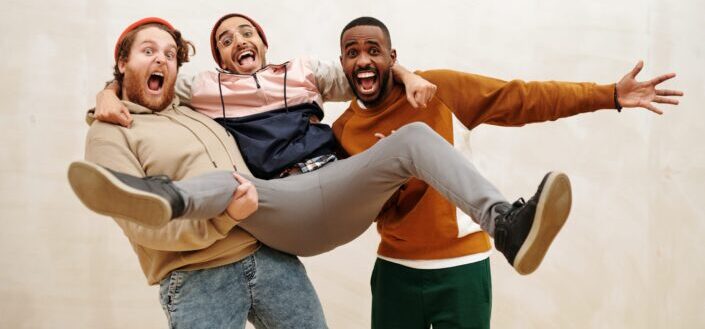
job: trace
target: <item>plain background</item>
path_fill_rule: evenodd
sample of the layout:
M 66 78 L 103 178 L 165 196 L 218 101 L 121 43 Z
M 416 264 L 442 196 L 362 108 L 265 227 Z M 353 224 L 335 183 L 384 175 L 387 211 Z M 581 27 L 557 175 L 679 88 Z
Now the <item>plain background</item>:
M 517 276 L 498 252 L 491 257 L 494 289 L 493 328 L 696 328 L 705 326 L 705 145 L 705 117 L 702 106 L 705 102 L 705 3 L 701 1 L 605 1 L 514 0 L 498 1 L 164 1 L 3 0 L 0 16 L 0 133 L 0 223 L 0 328 L 167 328 L 166 319 L 158 303 L 157 288 L 148 286 L 125 236 L 110 219 L 91 213 L 72 195 L 64 174 L 70 161 L 82 158 L 85 133 L 84 111 L 94 104 L 94 95 L 111 76 L 115 40 L 124 27 L 143 16 L 161 16 L 170 21 L 197 45 L 197 55 L 182 70 L 189 74 L 214 68 L 207 40 L 212 23 L 225 12 L 243 12 L 261 23 L 270 42 L 269 62 L 281 62 L 303 54 L 337 61 L 339 32 L 349 20 L 362 15 L 376 16 L 388 24 L 400 62 L 411 69 L 449 68 L 507 79 L 615 82 L 641 58 L 647 63 L 639 79 L 674 71 L 680 76 L 664 85 L 687 93 L 677 108 L 665 106 L 666 114 L 660 117 L 644 110 L 604 111 L 521 128 L 481 127 L 458 136 L 469 157 L 511 199 L 530 195 L 544 172 L 553 168 L 568 172 L 574 185 L 574 202 L 571 217 L 538 272 L 528 277 Z M 303 260 L 323 302 L 330 328 L 366 328 L 369 324 L 370 296 L 368 283 L 378 238 L 373 227 L 361 239 L 327 254 Z M 328 123 L 340 113 L 345 104 L 328 104 Z

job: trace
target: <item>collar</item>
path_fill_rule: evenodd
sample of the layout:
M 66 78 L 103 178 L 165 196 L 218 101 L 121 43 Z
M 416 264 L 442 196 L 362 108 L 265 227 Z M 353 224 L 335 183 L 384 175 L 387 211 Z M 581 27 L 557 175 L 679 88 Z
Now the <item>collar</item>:
M 127 108 L 131 114 L 153 114 L 156 112 L 139 104 L 124 100 L 121 101 Z M 159 113 L 178 107 L 180 103 L 178 97 L 174 95 L 174 98 L 170 104 L 161 111 L 158 111 Z
M 367 106 L 361 102 L 358 98 L 354 98 L 354 101 L 350 103 L 350 108 L 357 114 L 363 116 L 373 116 L 378 114 L 386 110 L 393 104 L 398 101 L 399 97 L 403 97 L 405 90 L 400 84 L 394 83 L 391 88 L 387 93 L 384 100 L 379 104 L 375 106 Z

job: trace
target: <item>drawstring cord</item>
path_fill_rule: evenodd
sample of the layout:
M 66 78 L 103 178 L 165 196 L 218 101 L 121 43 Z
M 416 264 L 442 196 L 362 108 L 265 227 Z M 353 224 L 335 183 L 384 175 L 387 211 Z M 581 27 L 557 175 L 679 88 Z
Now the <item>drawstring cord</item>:
M 156 115 L 165 117 L 169 120 L 183 127 L 191 132 L 194 137 L 198 140 L 205 150 L 208 157 L 211 162 L 215 168 L 218 168 L 217 164 L 213 158 L 211 153 L 208 147 L 204 141 L 200 138 L 200 136 L 188 126 L 180 122 L 176 119 L 171 117 L 171 116 L 160 113 L 155 112 Z M 178 109 L 179 108 L 174 108 L 175 111 L 183 114 L 185 114 Z
M 199 120 L 184 112 L 179 109 L 177 109 L 177 111 L 193 121 L 194 121 L 205 127 L 207 129 L 214 135 L 219 142 L 222 147 L 225 151 L 229 158 L 231 163 L 233 163 L 233 168 L 236 170 L 235 162 L 228 148 L 225 144 L 223 140 L 219 138 L 217 132 L 215 131 L 209 126 L 204 122 Z M 224 129 L 226 133 L 229 137 L 231 137 L 227 129 Z M 209 156 L 210 158 L 210 153 Z
M 287 74 L 288 70 L 287 65 L 289 63 L 285 63 L 284 66 L 284 100 L 286 112 L 288 113 L 288 109 L 287 96 L 286 92 L 287 90 Z
M 225 111 L 224 100 L 222 91 L 221 72 L 222 71 L 218 71 L 218 86 L 220 99 L 223 117 L 224 119 L 226 116 Z

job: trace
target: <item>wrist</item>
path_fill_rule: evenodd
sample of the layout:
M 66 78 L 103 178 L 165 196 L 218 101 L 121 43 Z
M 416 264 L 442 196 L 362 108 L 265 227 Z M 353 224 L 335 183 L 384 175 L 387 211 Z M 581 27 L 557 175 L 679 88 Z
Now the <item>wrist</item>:
M 409 80 L 409 75 L 413 73 L 404 68 L 402 65 L 395 63 L 392 67 L 392 74 L 395 82 L 406 84 Z
M 614 94 L 613 93 L 614 101 L 614 105 L 618 112 L 621 112 L 622 108 L 623 108 L 619 101 L 619 97 L 617 85 L 615 83 Z

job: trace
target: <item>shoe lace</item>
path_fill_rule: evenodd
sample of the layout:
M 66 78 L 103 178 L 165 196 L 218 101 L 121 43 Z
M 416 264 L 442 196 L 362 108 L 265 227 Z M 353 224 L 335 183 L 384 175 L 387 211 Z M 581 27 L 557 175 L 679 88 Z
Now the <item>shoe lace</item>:
M 498 222 L 503 223 L 511 223 L 517 210 L 522 208 L 526 202 L 524 198 L 520 196 L 520 198 L 513 203 L 512 203 L 510 208 L 506 210 L 506 212 L 502 214 L 503 215 L 498 218 Z
M 511 225 L 514 220 L 516 212 L 523 207 L 526 203 L 525 198 L 521 197 L 517 200 L 511 204 L 511 207 L 507 207 L 508 209 L 497 218 L 495 234 L 494 236 L 495 244 L 499 250 L 505 250 L 505 242 L 508 236 L 509 232 L 506 228 Z
M 522 208 L 526 202 L 523 197 L 518 199 L 519 200 L 514 201 L 509 209 L 506 209 L 504 213 L 497 218 L 497 222 L 495 224 L 495 231 L 494 236 L 495 246 L 499 251 L 504 252 L 509 252 L 509 246 L 507 246 L 507 240 L 509 236 L 509 232 L 508 228 L 512 223 L 518 210 Z
M 523 206 L 526 202 L 524 198 L 522 197 L 519 198 L 519 199 L 512 204 L 513 210 L 517 209 Z

